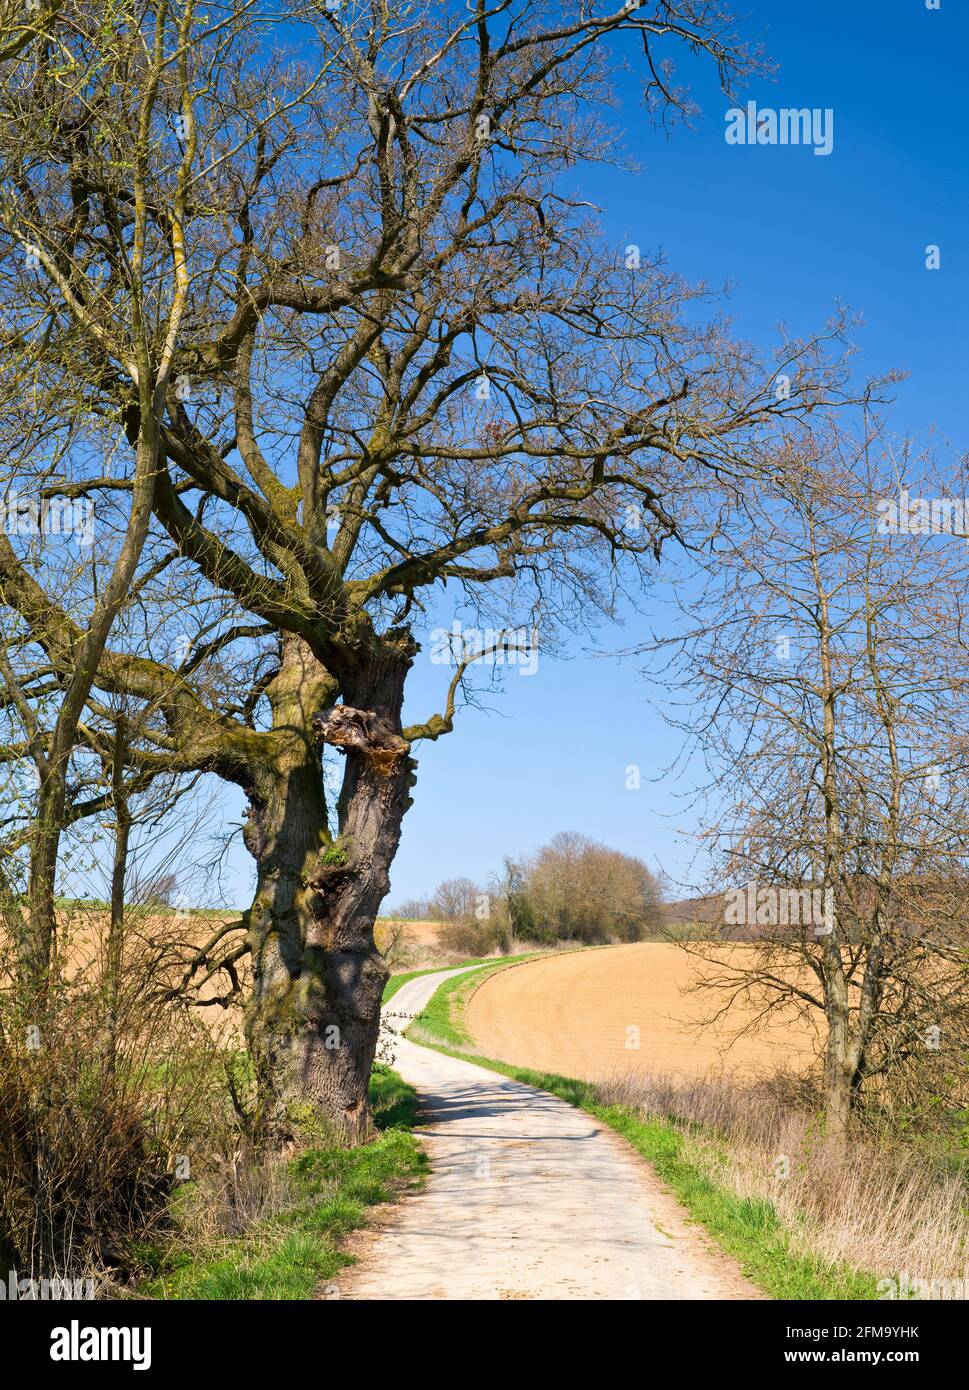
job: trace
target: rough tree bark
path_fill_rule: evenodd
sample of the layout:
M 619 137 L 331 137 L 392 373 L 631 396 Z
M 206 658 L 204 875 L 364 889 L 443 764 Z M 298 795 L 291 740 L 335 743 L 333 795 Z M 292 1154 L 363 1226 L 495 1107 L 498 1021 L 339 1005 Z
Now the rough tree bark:
M 262 1122 L 271 1139 L 282 1143 L 321 1121 L 331 1135 L 348 1143 L 362 1143 L 373 1131 L 367 1086 L 377 1043 L 381 997 L 388 972 L 374 942 L 374 921 L 389 884 L 389 868 L 399 844 L 402 818 L 410 804 L 415 765 L 400 728 L 403 686 L 415 652 L 411 639 L 382 640 L 343 682 L 345 703 L 326 708 L 335 683 L 300 642 L 286 642 L 281 670 L 269 691 L 278 752 L 254 777 L 245 840 L 258 865 L 257 889 L 248 920 L 255 979 L 246 1018 L 247 1039 L 258 1073 Z M 338 835 L 329 830 L 321 754 L 324 742 L 345 751 L 346 767 L 337 809 Z

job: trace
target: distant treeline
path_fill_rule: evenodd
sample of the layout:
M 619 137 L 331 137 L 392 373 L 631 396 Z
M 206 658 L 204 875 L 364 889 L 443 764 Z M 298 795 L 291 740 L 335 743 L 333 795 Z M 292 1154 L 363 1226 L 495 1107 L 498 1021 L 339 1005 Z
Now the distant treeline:
M 484 886 L 464 877 L 443 881 L 431 897 L 398 903 L 386 916 L 442 922 L 451 946 L 469 955 L 508 950 L 514 940 L 550 945 L 565 942 L 589 944 L 636 941 L 660 931 L 663 923 L 662 894 L 659 880 L 640 859 L 627 855 L 575 832 L 561 832 L 529 859 L 505 858 L 501 872 L 493 874 Z

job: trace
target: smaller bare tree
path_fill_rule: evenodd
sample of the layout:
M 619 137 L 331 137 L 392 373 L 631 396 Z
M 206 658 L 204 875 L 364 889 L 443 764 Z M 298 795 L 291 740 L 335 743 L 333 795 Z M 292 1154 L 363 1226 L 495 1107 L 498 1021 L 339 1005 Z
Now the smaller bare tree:
M 899 484 L 872 465 L 873 434 L 854 442 L 831 430 L 793 455 L 773 459 L 757 496 L 743 496 L 729 516 L 721 513 L 706 586 L 681 603 L 688 621 L 683 631 L 651 648 L 669 654 L 670 665 L 652 668 L 688 714 L 670 712 L 713 773 L 705 790 L 704 837 L 712 853 L 716 889 L 726 892 L 725 935 L 749 937 L 749 945 L 725 950 L 714 942 L 683 944 L 709 963 L 702 985 L 727 993 L 717 1018 L 726 1019 L 738 994 L 757 1005 L 751 1027 L 761 1026 L 778 1008 L 821 1019 L 826 1130 L 841 1139 L 862 1091 L 885 1104 L 902 1081 L 911 1102 L 914 1076 L 948 1076 L 941 1100 L 954 1105 L 965 1091 L 964 1049 L 969 1038 L 967 866 L 969 729 L 966 722 L 965 550 L 940 536 L 884 534 L 879 505 Z

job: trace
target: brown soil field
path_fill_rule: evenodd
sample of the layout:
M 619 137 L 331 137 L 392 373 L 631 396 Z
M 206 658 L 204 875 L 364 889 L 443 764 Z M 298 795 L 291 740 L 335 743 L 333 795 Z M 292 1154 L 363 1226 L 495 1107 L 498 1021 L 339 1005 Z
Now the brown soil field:
M 814 1022 L 795 1016 L 774 1019 L 768 1030 L 735 1038 L 738 1029 L 752 1020 L 757 1010 L 735 1003 L 727 1020 L 714 1024 L 707 1021 L 725 1001 L 708 992 L 685 992 L 711 967 L 668 943 L 641 943 L 567 953 L 512 967 L 489 976 L 470 997 L 465 1024 L 480 1054 L 513 1064 L 592 1081 L 643 1071 L 693 1078 L 727 1073 L 747 1080 L 783 1070 L 804 1071 L 815 1057 L 821 1036 Z M 743 945 L 722 948 L 730 953 L 752 949 Z
M 381 918 L 376 921 L 374 932 L 376 944 L 379 950 L 386 952 L 393 934 L 399 929 L 408 947 L 415 949 L 426 948 L 432 950 L 437 946 L 438 934 L 443 924 L 438 921 L 409 919 Z
M 138 907 L 128 912 L 130 935 L 145 940 L 181 940 L 198 944 L 205 942 L 221 925 L 238 919 L 240 914 L 227 909 L 199 909 L 180 916 L 175 909 L 147 909 Z M 77 966 L 86 966 L 100 954 L 110 918 L 104 908 L 79 907 L 58 909 L 58 929 L 62 943 L 67 940 L 69 957 Z M 406 920 L 379 918 L 375 926 L 375 938 L 379 950 L 386 950 L 392 936 L 399 931 L 405 943 L 414 948 L 434 949 L 442 923 L 435 921 Z
M 135 995 L 150 984 L 154 989 L 181 985 L 187 961 L 225 925 L 239 920 L 239 912 L 200 909 L 180 914 L 176 909 L 133 907 L 126 910 L 124 968 Z M 85 976 L 96 981 L 104 967 L 106 941 L 110 918 L 105 908 L 77 905 L 58 909 L 58 942 L 67 979 Z M 374 934 L 379 951 L 390 952 L 388 963 L 393 971 L 439 964 L 438 934 L 440 922 L 388 919 L 377 921 Z M 230 1047 L 242 1044 L 242 1000 L 238 997 L 227 1006 L 210 1002 L 197 1013 L 215 1039 Z M 225 997 L 231 986 L 228 976 L 221 971 L 204 983 L 205 968 L 195 978 L 202 985 L 194 997 L 203 1002 Z M 243 998 L 248 992 L 249 980 L 248 961 L 244 958 L 236 967 L 243 986 Z M 227 948 L 240 943 L 242 935 L 234 935 L 215 950 L 216 958 Z M 0 925 L 0 947 L 5 943 L 5 931 Z M 0 987 L 8 982 L 0 966 Z
M 164 947 L 172 961 L 172 983 L 182 974 L 177 963 L 190 959 L 193 950 L 208 942 L 221 926 L 239 920 L 240 913 L 225 909 L 200 909 L 180 914 L 174 909 L 126 908 L 126 958 L 136 971 L 142 959 L 157 958 L 159 950 Z M 67 964 L 67 974 L 102 967 L 110 914 L 105 909 L 80 906 L 58 908 L 58 942 Z M 375 924 L 375 938 L 378 949 L 385 953 L 389 952 L 391 969 L 414 968 L 437 963 L 440 922 L 381 918 Z M 203 990 L 202 997 L 209 997 L 227 988 L 226 976 Z M 394 956 L 406 956 L 404 964 L 397 964 Z M 241 938 L 237 936 L 232 940 L 236 945 Z M 239 969 L 245 975 L 245 963 Z

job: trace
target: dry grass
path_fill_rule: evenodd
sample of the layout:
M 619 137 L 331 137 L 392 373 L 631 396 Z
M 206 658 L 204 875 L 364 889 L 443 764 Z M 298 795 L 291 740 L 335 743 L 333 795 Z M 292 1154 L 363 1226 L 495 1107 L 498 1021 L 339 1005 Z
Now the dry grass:
M 214 1247 L 221 1240 L 242 1235 L 258 1224 L 271 1220 L 293 1204 L 293 1185 L 286 1160 L 275 1154 L 265 1154 L 243 1145 L 225 1155 L 214 1155 L 193 1183 L 186 1200 L 178 1203 L 176 1213 L 180 1242 L 193 1251 Z
M 888 1281 L 906 1275 L 910 1283 L 938 1284 L 934 1296 L 965 1297 L 969 1286 L 969 1185 L 965 1168 L 876 1132 L 856 1133 L 843 1151 L 825 1142 L 802 1079 L 782 1076 L 769 1083 L 742 1084 L 725 1077 L 686 1080 L 669 1075 L 627 1072 L 595 1087 L 604 1104 L 630 1105 L 649 1118 L 670 1119 L 686 1131 L 691 1160 L 719 1185 L 741 1197 L 768 1200 L 791 1235 L 791 1250 L 867 1270 Z
M 200 1013 L 167 996 L 172 973 L 169 949 L 175 934 L 135 916 L 126 926 L 117 972 L 110 987 L 105 968 L 106 913 L 95 922 L 75 916 L 60 922 L 61 969 L 52 979 L 45 998 L 27 1006 L 13 983 L 11 938 L 0 928 L 0 1271 L 16 1269 L 22 1277 L 79 1276 L 123 1280 L 139 1263 L 138 1247 L 167 1226 L 170 1196 L 187 1177 L 206 1165 L 219 1126 L 238 1136 L 217 1044 Z

